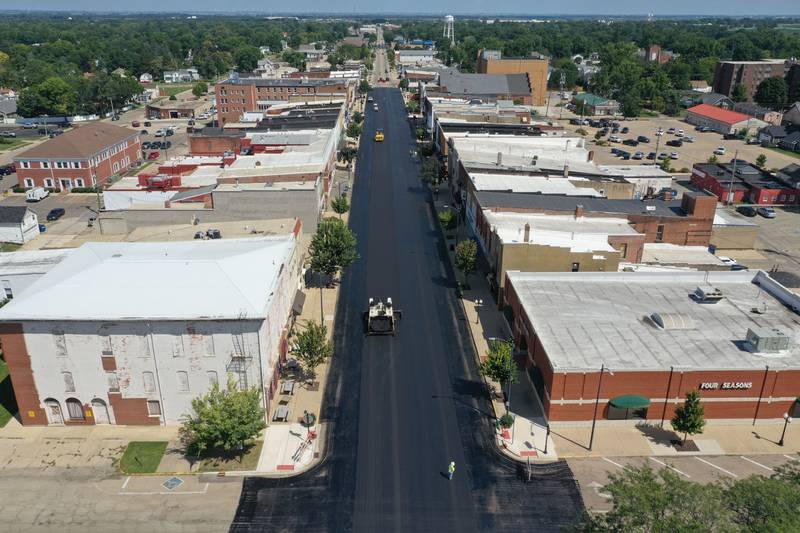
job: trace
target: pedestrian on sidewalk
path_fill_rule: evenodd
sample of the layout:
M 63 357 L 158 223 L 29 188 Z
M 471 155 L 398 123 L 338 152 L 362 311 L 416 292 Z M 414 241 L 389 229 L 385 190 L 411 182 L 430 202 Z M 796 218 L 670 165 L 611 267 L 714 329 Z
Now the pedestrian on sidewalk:
M 455 470 L 455 462 L 451 461 L 448 467 L 448 479 L 452 481 L 453 477 Z

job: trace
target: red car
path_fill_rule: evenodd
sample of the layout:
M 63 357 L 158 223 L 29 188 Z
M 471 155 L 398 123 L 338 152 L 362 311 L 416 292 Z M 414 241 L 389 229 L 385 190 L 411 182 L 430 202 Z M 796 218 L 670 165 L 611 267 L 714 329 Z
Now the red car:
M 155 151 L 149 153 L 148 158 L 149 160 L 153 160 L 158 158 L 160 154 L 159 152 Z

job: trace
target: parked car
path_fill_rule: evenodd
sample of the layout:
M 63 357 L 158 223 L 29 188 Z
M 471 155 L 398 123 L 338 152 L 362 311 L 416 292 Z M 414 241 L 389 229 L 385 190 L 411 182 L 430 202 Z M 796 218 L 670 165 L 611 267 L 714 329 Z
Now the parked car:
M 151 127 L 152 125 L 150 121 L 145 121 L 144 124 L 145 127 Z
M 173 132 L 177 130 L 179 126 L 172 124 L 167 127 L 168 132 L 169 131 L 173 131 Z
M 12 164 L 9 165 L 5 165 L 1 167 L 0 168 L 0 176 L 8 175 L 12 174 L 17 171 L 16 170 L 15 166 Z
M 158 158 L 160 154 L 156 151 L 153 151 L 148 154 L 148 160 L 154 160 Z
M 682 140 L 687 143 L 692 143 L 695 141 L 694 137 L 690 136 L 684 136 Z
M 111 121 L 119 121 L 120 119 L 119 115 L 116 115 L 116 114 L 111 117 Z
M 674 139 L 666 142 L 666 146 L 680 147 L 683 145 L 683 141 L 680 139 Z
M 646 159 L 651 160 L 655 160 L 656 156 L 656 153 L 654 152 L 650 152 L 646 157 Z
M 751 206 L 743 205 L 738 207 L 737 207 L 736 211 L 744 216 L 749 217 L 755 217 L 757 214 L 757 209 Z
M 157 129 L 155 133 L 155 137 L 161 137 L 165 136 L 165 130 L 161 129 Z
M 766 218 L 776 218 L 777 214 L 775 210 L 771 207 L 761 207 L 757 209 L 757 213 L 763 217 Z
M 48 221 L 55 221 L 62 217 L 65 213 L 65 209 L 63 208 L 55 208 L 50 210 L 46 217 L 47 222 Z
M 650 139 L 648 137 L 644 136 L 638 136 L 637 139 L 640 143 L 649 143 L 650 141 Z
M 40 223 L 39 225 L 38 223 L 39 232 L 42 233 L 46 232 L 47 229 L 45 225 Z
M 50 195 L 49 194 L 49 191 L 42 187 L 34 187 L 26 191 L 26 200 L 30 202 L 38 202 Z
M 165 132 L 165 136 L 173 136 L 174 134 L 174 130 L 170 129 L 167 129 Z
M 760 141 L 755 137 L 751 137 L 747 139 L 746 142 L 747 145 L 751 145 L 760 144 Z
M 619 154 L 623 151 L 619 148 L 614 147 L 616 148 L 611 148 L 611 154 L 614 155 L 621 155 Z
M 639 143 L 640 142 L 634 139 L 625 139 L 623 142 L 623 144 L 630 146 L 638 146 Z
M 132 127 L 137 128 L 141 125 L 139 121 L 132 121 Z
M 667 158 L 667 154 L 665 153 L 662 153 L 658 154 L 658 160 L 662 161 L 666 159 Z
M 623 134 L 627 134 L 629 133 L 629 129 L 628 127 L 624 127 L 621 129 L 621 133 Z
M 191 126 L 195 125 L 195 120 L 191 119 L 190 119 L 187 124 Z
M 0 137 L 9 138 L 13 138 L 17 137 L 17 136 L 16 132 L 5 130 L 7 131 L 4 131 L 0 132 Z
M 171 148 L 171 141 L 165 141 L 161 143 L 161 148 L 163 149 L 167 149 Z
M 717 155 L 725 155 L 726 151 L 726 148 L 721 146 L 720 146 L 716 148 L 713 153 Z
M 668 129 L 666 133 L 671 135 L 676 133 L 676 132 L 675 128 L 672 128 L 672 127 Z
M 621 138 L 615 135 L 611 135 L 608 139 L 609 142 L 621 142 L 622 140 Z
M 631 155 L 630 152 L 624 151 L 620 154 L 623 160 L 629 160 L 631 159 Z
M 719 260 L 723 263 L 728 266 L 732 266 L 738 263 L 733 259 L 727 256 L 717 256 Z
M 679 156 L 678 152 L 674 152 L 674 151 L 670 153 L 670 158 L 673 160 L 675 160 L 679 158 Z
M 144 129 L 140 131 L 140 135 L 149 135 L 149 131 L 145 129 Z
M 678 129 L 675 133 L 676 136 L 678 137 L 682 137 L 686 134 L 685 133 L 683 129 Z
M 63 131 L 59 130 L 54 130 L 56 131 L 51 131 L 48 136 L 50 138 L 54 138 L 63 134 Z
M 151 142 L 147 141 L 143 141 L 141 147 L 143 150 L 147 150 L 150 149 L 151 145 Z
M 632 159 L 637 160 L 639 160 L 643 159 L 644 155 L 644 153 L 640 151 L 637 151 L 632 157 Z

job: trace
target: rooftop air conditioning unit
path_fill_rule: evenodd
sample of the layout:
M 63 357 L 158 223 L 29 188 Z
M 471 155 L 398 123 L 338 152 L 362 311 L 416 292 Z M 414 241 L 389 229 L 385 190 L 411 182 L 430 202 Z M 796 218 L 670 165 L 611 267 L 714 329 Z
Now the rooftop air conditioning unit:
M 790 338 L 785 332 L 778 328 L 770 327 L 756 327 L 747 329 L 746 342 L 752 347 L 752 351 L 757 352 L 777 352 L 789 349 L 790 345 Z
M 715 303 L 719 301 L 724 298 L 722 291 L 718 289 L 713 287 L 708 286 L 706 287 L 697 287 L 693 294 L 694 299 L 699 302 L 704 303 Z

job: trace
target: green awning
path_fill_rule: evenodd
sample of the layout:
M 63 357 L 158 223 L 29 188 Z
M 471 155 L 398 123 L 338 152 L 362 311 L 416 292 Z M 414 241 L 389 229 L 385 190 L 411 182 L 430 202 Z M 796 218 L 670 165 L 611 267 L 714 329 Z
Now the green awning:
M 642 396 L 634 395 L 622 395 L 624 396 L 619 396 L 610 400 L 610 405 L 622 409 L 634 409 L 647 408 L 650 404 L 650 400 Z

